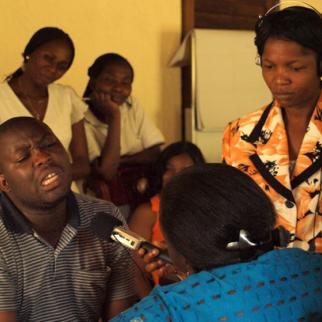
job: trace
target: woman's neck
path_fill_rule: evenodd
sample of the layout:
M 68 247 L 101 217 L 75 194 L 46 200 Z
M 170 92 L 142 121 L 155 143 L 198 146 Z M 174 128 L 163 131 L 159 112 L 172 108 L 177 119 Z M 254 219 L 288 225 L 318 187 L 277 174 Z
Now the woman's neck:
M 27 74 L 22 74 L 22 75 L 15 79 L 16 83 L 16 88 L 18 88 L 19 92 L 25 96 L 35 99 L 39 99 L 48 97 L 48 93 L 47 86 L 42 86 L 33 82 L 31 78 L 29 78 Z
M 307 102 L 301 106 L 282 108 L 283 114 L 283 118 L 285 123 L 299 123 L 307 126 L 309 123 L 320 96 L 320 89 L 319 89 L 314 97 Z

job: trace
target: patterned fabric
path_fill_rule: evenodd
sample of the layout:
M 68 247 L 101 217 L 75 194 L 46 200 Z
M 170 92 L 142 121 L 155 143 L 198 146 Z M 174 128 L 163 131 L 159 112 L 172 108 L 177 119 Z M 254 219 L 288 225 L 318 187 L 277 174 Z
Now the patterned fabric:
M 152 243 L 157 242 L 164 241 L 164 237 L 161 231 L 159 219 L 160 203 L 160 195 L 158 194 L 154 196 L 150 199 L 150 200 L 152 212 L 156 215 L 154 225 L 152 229 L 152 234 L 151 239 Z M 152 272 L 152 277 L 155 284 L 157 285 L 161 282 L 159 276 L 156 272 Z
M 185 322 L 231 321 L 238 322 L 247 322 L 251 321 L 262 322 L 284 321 L 282 322 L 307 321 L 314 322 L 322 321 L 322 295 L 321 290 L 322 268 L 322 254 L 306 252 L 300 249 L 284 249 L 269 252 L 261 256 L 256 260 L 251 262 L 232 265 L 194 274 L 184 281 L 166 286 L 155 288 L 149 295 L 136 305 L 114 318 L 110 322 L 156 322 L 160 321 Z
M 241 118 L 229 124 L 225 129 L 223 143 L 223 161 L 239 169 L 249 175 L 263 189 L 273 202 L 277 213 L 277 225 L 282 225 L 292 234 L 292 241 L 289 246 L 322 252 L 322 207 L 321 196 L 322 132 L 322 93 L 313 113 L 301 146 L 300 151 L 290 175 L 290 169 L 291 163 L 289 159 L 287 136 L 280 107 L 275 102 L 251 114 Z
M 156 216 L 155 221 L 155 223 L 152 230 L 152 242 L 158 241 L 156 242 L 164 241 L 164 237 L 161 231 L 159 219 L 160 203 L 160 195 L 156 195 L 150 199 L 151 207 L 151 208 L 153 212 Z
M 32 229 L 28 222 L 4 194 L 0 194 L 0 311 L 17 311 L 17 322 L 81 322 L 97 322 L 106 303 L 127 298 L 135 294 L 133 279 L 134 268 L 127 250 L 119 244 L 97 238 L 91 229 L 91 221 L 94 215 L 99 212 L 104 212 L 124 221 L 118 210 L 113 204 L 79 195 L 70 194 L 68 200 L 68 212 L 69 218 L 55 249 Z

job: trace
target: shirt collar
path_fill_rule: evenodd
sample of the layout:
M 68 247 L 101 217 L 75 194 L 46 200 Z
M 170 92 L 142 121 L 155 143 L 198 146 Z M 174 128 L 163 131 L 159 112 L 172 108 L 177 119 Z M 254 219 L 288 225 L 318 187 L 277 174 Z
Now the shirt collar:
M 32 233 L 32 228 L 30 224 L 26 218 L 21 212 L 4 193 L 0 193 L 0 205 L 2 209 L 0 212 L 0 217 L 2 217 L 5 227 L 9 230 L 15 233 Z M 70 192 L 67 197 L 67 214 L 68 216 L 66 225 L 68 224 L 76 229 L 77 229 L 80 223 L 80 217 L 78 205 L 74 193 Z

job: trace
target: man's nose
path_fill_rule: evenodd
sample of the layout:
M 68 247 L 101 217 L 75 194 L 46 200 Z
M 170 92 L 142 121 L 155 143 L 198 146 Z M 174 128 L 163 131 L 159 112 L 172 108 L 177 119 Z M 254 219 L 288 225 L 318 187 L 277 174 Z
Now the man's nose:
M 51 159 L 50 154 L 49 154 L 45 151 L 41 149 L 38 148 L 33 150 L 33 162 L 35 166 L 40 166 L 48 163 L 50 160 Z

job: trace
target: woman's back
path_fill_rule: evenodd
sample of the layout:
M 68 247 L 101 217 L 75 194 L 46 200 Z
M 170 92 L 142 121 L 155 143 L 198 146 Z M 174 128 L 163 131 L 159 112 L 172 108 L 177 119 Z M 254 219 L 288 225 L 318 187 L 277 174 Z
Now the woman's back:
M 284 249 L 269 252 L 250 262 L 230 265 L 194 274 L 182 282 L 162 287 L 156 287 L 149 296 L 142 300 L 137 307 L 122 314 L 113 321 L 182 321 L 186 322 L 193 321 L 257 321 L 322 321 L 322 297 L 320 283 L 322 276 L 322 254 L 304 252 L 299 249 Z

